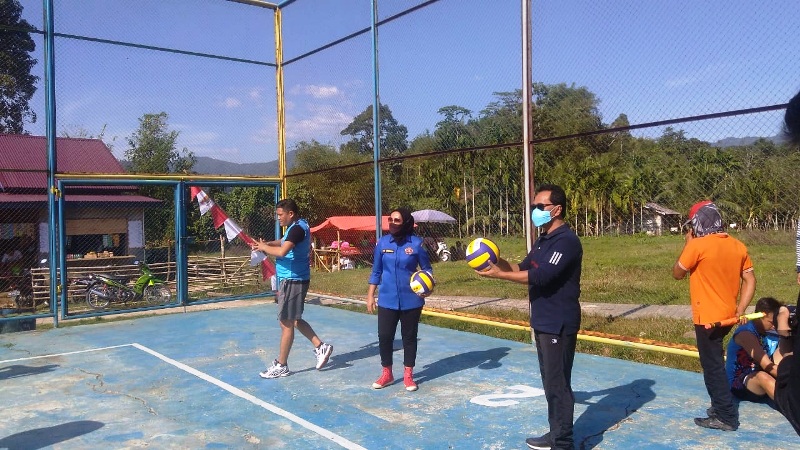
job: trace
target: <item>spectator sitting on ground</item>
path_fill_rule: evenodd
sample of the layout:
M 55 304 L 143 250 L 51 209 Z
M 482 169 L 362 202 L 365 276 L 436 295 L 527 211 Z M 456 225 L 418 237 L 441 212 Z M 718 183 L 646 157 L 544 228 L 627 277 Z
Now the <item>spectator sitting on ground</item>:
M 466 259 L 466 248 L 461 241 L 456 241 L 455 246 L 451 248 L 451 254 L 454 260 L 462 260 Z
M 779 364 L 782 358 L 781 352 L 777 350 L 778 341 L 770 337 L 778 335 L 770 332 L 776 329 L 788 329 L 788 319 L 782 327 L 779 323 L 779 317 L 788 318 L 788 308 L 772 297 L 763 297 L 758 300 L 755 307 L 755 312 L 763 312 L 765 316 L 759 319 L 755 319 L 737 327 L 727 346 L 726 370 L 731 391 L 738 399 L 756 402 L 762 401 L 766 395 L 774 400 L 775 382 Z

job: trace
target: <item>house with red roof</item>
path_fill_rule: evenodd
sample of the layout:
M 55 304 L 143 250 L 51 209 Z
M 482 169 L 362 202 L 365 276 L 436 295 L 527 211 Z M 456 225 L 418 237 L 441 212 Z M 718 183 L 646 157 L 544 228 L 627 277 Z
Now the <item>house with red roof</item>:
M 28 267 L 40 258 L 46 258 L 49 252 L 47 160 L 47 139 L 42 136 L 0 134 L 0 259 L 5 254 L 24 253 L 24 262 L 16 264 Z M 144 243 L 143 227 L 145 208 L 160 205 L 159 200 L 140 195 L 135 186 L 71 186 L 63 192 L 66 242 L 66 252 L 69 257 L 94 253 L 122 256 L 129 255 L 142 256 Z M 57 172 L 74 174 L 125 173 L 124 168 L 105 144 L 100 139 L 56 138 Z M 16 269 L 0 263 L 0 274 Z

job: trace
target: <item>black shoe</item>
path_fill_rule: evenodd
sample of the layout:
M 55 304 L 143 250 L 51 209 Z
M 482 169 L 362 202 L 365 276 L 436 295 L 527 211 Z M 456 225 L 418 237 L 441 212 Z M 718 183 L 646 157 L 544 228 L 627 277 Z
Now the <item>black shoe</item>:
M 701 427 L 720 430 L 725 431 L 735 431 L 738 427 L 722 422 L 718 418 L 714 417 L 709 417 L 705 418 L 695 418 L 694 420 L 695 424 Z
M 535 437 L 527 438 L 525 442 L 528 448 L 536 450 L 548 450 L 552 448 L 552 445 L 550 441 L 550 437 L 549 433 L 539 437 Z
M 716 412 L 714 408 L 713 407 L 709 407 L 706 411 L 708 417 L 711 418 L 716 418 Z

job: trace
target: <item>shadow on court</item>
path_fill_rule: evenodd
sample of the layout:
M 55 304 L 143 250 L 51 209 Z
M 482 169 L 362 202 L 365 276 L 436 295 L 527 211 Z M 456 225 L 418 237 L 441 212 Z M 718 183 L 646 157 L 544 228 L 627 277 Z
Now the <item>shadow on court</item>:
M 574 431 L 576 435 L 581 437 L 580 449 L 587 449 L 594 448 L 602 442 L 604 434 L 623 425 L 624 421 L 648 403 L 655 399 L 656 395 L 652 388 L 656 381 L 648 379 L 639 379 L 627 384 L 591 392 L 574 392 L 576 403 L 588 406 L 576 420 L 574 426 Z
M 370 386 L 380 372 L 375 316 L 308 304 L 304 317 L 335 350 L 327 366 L 316 371 L 312 345 L 298 332 L 289 359 L 290 376 L 266 381 L 257 376 L 277 355 L 280 334 L 273 302 L 251 306 L 155 316 L 131 320 L 1 335 L 0 378 L 3 405 L 0 416 L 0 448 L 38 448 L 57 445 L 58 449 L 113 448 L 198 448 L 499 449 L 524 448 L 524 439 L 548 431 L 547 413 L 535 350 L 532 345 L 420 324 L 416 371 L 420 390 L 408 393 L 400 381 L 377 391 Z M 576 449 L 683 448 L 739 448 L 743 442 L 781 449 L 798 438 L 782 416 L 765 404 L 740 403 L 741 426 L 734 434 L 695 427 L 692 419 L 703 414 L 709 403 L 701 374 L 578 353 L 573 369 Z M 395 378 L 402 380 L 402 344 L 395 340 Z
M 62 443 L 79 436 L 94 432 L 103 427 L 103 423 L 92 421 L 76 421 L 48 427 L 32 429 L 14 434 L 0 439 L 0 448 L 4 448 L 16 450 L 31 450 L 40 449 Z
M 478 368 L 483 370 L 496 369 L 502 366 L 499 360 L 508 355 L 510 348 L 506 347 L 501 347 L 492 349 L 480 351 L 472 351 L 459 354 L 445 358 L 423 366 L 422 369 L 415 373 L 415 380 L 420 384 L 426 383 L 438 378 L 452 374 L 461 371 L 473 368 Z
M 55 365 L 34 366 L 18 365 L 9 365 L 11 366 L 0 367 L 0 381 L 11 378 L 21 377 L 35 375 L 53 371 L 59 366 Z

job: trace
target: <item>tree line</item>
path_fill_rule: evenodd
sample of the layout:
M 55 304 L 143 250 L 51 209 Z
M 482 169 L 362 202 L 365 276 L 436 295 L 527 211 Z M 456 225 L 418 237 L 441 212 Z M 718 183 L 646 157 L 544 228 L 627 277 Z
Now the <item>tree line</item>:
M 658 137 L 635 137 L 623 130 L 630 125 L 624 113 L 606 125 L 599 114 L 597 97 L 585 87 L 536 83 L 533 90 L 534 140 L 568 137 L 534 144 L 534 182 L 551 182 L 565 187 L 569 200 L 567 218 L 581 235 L 629 234 L 643 231 L 647 217 L 643 206 L 650 201 L 685 214 L 690 205 L 701 199 L 712 199 L 721 207 L 725 220 L 745 229 L 791 229 L 797 221 L 800 155 L 786 145 L 762 138 L 749 145 L 722 148 L 689 136 L 684 131 L 666 127 Z M 408 140 L 406 127 L 397 122 L 388 105 L 381 105 L 380 143 L 382 190 L 381 207 L 384 212 L 398 206 L 420 209 L 439 209 L 457 218 L 458 235 L 523 235 L 524 222 L 524 182 L 522 150 L 522 93 L 518 90 L 495 93 L 493 101 L 477 113 L 456 105 L 439 108 L 441 119 L 432 130 Z M 375 215 L 373 169 L 372 106 L 368 107 L 340 132 L 351 138 L 338 148 L 311 140 L 298 143 L 291 173 L 288 195 L 298 200 L 312 226 L 334 215 Z M 168 130 L 166 113 L 144 115 L 136 132 L 129 139 L 125 155 L 131 163 L 130 170 L 139 173 L 190 173 L 195 157 L 189 150 L 174 147 L 179 132 Z M 212 188 L 208 193 L 242 226 L 256 236 L 272 236 L 274 230 L 273 188 Z M 157 187 L 145 187 L 142 193 L 164 200 L 163 214 L 155 214 L 147 239 L 171 238 L 171 193 Z M 199 239 L 216 239 L 208 217 L 200 217 L 194 207 L 189 212 L 189 229 Z M 612 130 L 601 134 L 585 134 L 600 130 Z
M 532 119 L 535 143 L 534 148 L 534 182 L 552 182 L 564 187 L 569 197 L 568 220 L 583 235 L 641 232 L 647 218 L 643 211 L 646 203 L 653 202 L 683 214 L 699 199 L 712 199 L 720 206 L 726 221 L 748 229 L 791 229 L 797 218 L 800 156 L 787 145 L 763 138 L 749 145 L 721 148 L 702 140 L 687 137 L 684 131 L 667 126 L 658 137 L 636 137 L 624 129 L 630 125 L 624 113 L 609 124 L 602 121 L 597 96 L 587 88 L 573 85 L 534 83 Z M 456 105 L 439 108 L 441 119 L 431 131 L 407 141 L 405 127 L 396 123 L 388 106 L 381 104 L 381 157 L 388 160 L 381 164 L 383 211 L 405 204 L 413 209 L 439 209 L 457 218 L 460 234 L 521 234 L 524 226 L 524 195 L 522 157 L 522 90 L 494 93 L 494 100 L 478 113 Z M 289 180 L 290 193 L 312 206 L 309 213 L 316 222 L 332 215 L 374 215 L 372 165 L 350 166 L 372 159 L 372 110 L 370 106 L 341 132 L 352 139 L 338 148 L 313 141 L 298 143 L 294 172 L 305 174 Z M 351 167 L 341 170 L 323 170 L 342 166 Z

